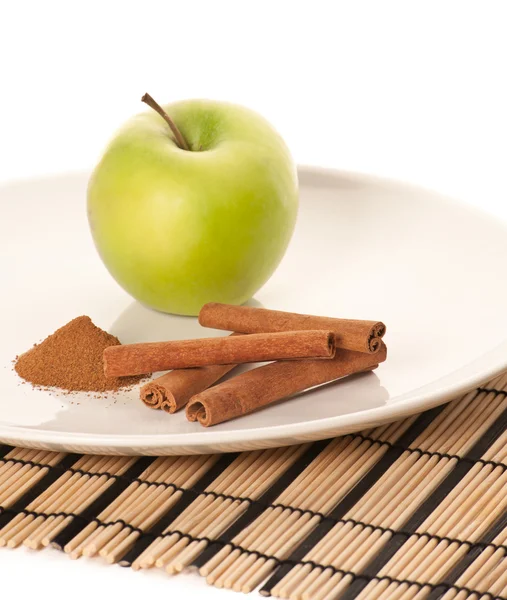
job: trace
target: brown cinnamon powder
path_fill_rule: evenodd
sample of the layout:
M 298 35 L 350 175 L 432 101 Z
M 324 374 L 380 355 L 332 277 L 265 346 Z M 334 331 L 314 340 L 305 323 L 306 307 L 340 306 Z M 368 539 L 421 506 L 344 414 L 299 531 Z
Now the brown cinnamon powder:
M 81 316 L 74 319 L 25 353 L 16 358 L 15 370 L 21 377 L 35 386 L 56 387 L 69 391 L 92 391 L 97 392 L 114 391 L 127 386 L 131 386 L 139 381 L 141 377 L 106 378 L 103 369 L 103 352 L 106 347 L 120 344 L 118 339 L 94 325 L 88 316 Z

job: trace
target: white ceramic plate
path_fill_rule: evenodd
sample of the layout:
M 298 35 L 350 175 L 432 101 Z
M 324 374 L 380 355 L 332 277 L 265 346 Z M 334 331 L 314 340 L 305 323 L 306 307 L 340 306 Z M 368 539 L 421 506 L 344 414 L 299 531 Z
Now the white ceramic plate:
M 99 453 L 177 454 L 256 449 L 335 436 L 425 410 L 482 383 L 507 368 L 507 324 L 505 267 L 507 260 L 507 233 L 505 225 L 468 207 L 422 189 L 360 175 L 305 168 L 300 169 L 301 207 L 296 233 L 287 254 L 275 275 L 253 301 L 270 308 L 325 315 L 384 320 L 387 325 L 388 361 L 376 371 L 318 388 L 240 419 L 207 429 L 186 421 L 183 412 L 172 416 L 145 408 L 138 399 L 138 389 L 104 399 L 36 390 L 21 384 L 10 363 L 15 356 L 77 315 L 86 314 L 125 343 L 209 335 L 194 319 L 160 314 L 146 309 L 123 292 L 105 270 L 96 253 L 89 235 L 85 212 L 86 175 L 71 175 L 11 184 L 0 189 L 0 263 L 1 273 L 0 354 L 0 441 L 25 446 Z

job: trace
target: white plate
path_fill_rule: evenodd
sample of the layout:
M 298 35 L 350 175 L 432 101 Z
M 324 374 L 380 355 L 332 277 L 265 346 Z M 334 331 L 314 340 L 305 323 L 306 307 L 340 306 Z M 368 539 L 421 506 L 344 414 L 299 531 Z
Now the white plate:
M 269 283 L 256 295 L 255 302 L 270 308 L 335 316 L 384 320 L 387 325 L 388 361 L 375 372 L 321 387 L 243 418 L 208 429 L 186 421 L 183 412 L 172 416 L 145 408 L 137 398 L 138 389 L 99 400 L 80 394 L 68 396 L 21 385 L 11 365 L 12 358 L 77 315 L 88 314 L 96 323 L 126 342 L 207 336 L 194 319 L 160 314 L 146 309 L 123 292 L 105 271 L 92 245 L 85 214 L 86 175 L 70 175 L 12 184 L 1 188 L 0 263 L 2 278 L 0 337 L 0 441 L 45 449 L 103 453 L 177 454 L 256 449 L 335 436 L 419 412 L 443 402 L 507 369 L 507 336 L 506 283 L 507 233 L 505 225 L 468 207 L 422 189 L 360 175 L 301 168 L 301 207 L 296 233 L 286 257 Z

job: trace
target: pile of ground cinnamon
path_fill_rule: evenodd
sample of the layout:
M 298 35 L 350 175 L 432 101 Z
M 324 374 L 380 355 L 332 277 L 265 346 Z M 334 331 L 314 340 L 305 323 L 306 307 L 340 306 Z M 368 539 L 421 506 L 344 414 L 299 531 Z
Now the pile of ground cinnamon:
M 103 351 L 107 347 L 121 344 L 118 339 L 94 325 L 88 316 L 81 316 L 74 319 L 25 353 L 16 358 L 15 370 L 22 378 L 36 386 L 61 388 L 67 391 L 78 391 L 99 392 L 112 391 L 131 386 L 139 381 L 142 377 L 105 377 L 103 367 Z

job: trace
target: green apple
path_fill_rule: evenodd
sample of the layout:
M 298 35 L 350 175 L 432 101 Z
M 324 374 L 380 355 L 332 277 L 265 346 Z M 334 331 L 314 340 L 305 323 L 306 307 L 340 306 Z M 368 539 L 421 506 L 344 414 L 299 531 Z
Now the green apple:
M 93 238 L 102 260 L 116 281 L 137 300 L 157 310 L 184 315 L 196 315 L 204 303 L 212 301 L 236 304 L 244 303 L 269 279 L 285 253 L 294 229 L 298 206 L 298 186 L 296 169 L 286 144 L 272 126 L 261 116 L 247 108 L 227 103 L 204 100 L 181 101 L 161 108 L 147 94 L 143 99 L 154 109 L 130 119 L 110 143 L 91 177 L 88 189 L 88 215 Z

